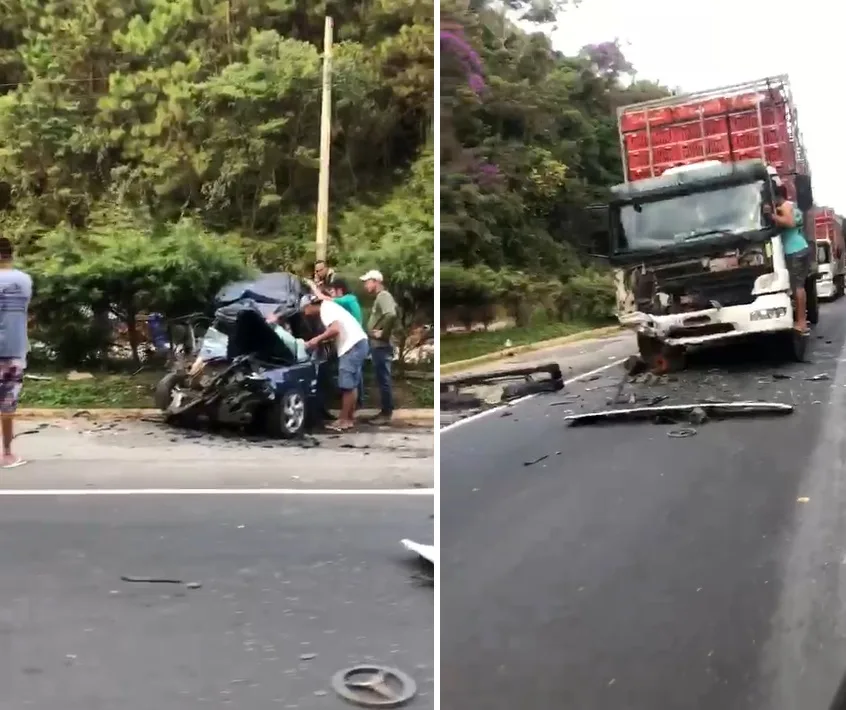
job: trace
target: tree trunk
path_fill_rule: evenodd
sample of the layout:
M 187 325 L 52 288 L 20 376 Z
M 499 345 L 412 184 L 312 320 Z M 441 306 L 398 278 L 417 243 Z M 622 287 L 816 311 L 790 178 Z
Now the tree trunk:
M 137 314 L 134 309 L 128 309 L 126 322 L 127 328 L 127 332 L 132 358 L 135 365 L 140 367 L 141 363 L 139 352 L 139 335 L 137 327 Z

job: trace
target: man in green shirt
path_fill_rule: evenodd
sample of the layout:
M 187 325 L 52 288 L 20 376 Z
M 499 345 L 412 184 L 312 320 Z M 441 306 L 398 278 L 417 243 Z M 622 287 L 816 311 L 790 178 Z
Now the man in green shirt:
M 308 280 L 304 280 L 315 296 L 322 301 L 328 300 L 332 300 L 354 316 L 359 323 L 363 326 L 363 314 L 360 303 L 356 295 L 351 293 L 345 281 L 341 278 L 335 277 L 333 283 L 323 290 L 315 282 Z
M 350 292 L 348 285 L 343 279 L 333 276 L 332 283 L 325 287 L 325 292 L 314 281 L 305 280 L 313 295 L 322 301 L 332 300 L 353 316 L 360 325 L 364 328 L 363 315 L 360 303 L 356 295 Z M 359 379 L 357 407 L 362 407 L 364 402 L 363 370 Z
M 396 301 L 384 285 L 383 275 L 378 270 L 372 270 L 360 277 L 368 293 L 376 296 L 366 328 L 370 341 L 370 350 L 380 394 L 381 406 L 379 413 L 373 421 L 389 422 L 392 416 L 394 408 L 392 389 L 391 370 L 394 352 L 391 339 L 397 320 L 397 306 Z

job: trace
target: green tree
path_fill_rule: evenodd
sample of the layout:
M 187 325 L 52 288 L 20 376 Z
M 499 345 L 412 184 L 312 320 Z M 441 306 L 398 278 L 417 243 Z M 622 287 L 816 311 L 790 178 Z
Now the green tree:
M 447 3 L 440 37 L 442 50 L 441 225 L 442 297 L 444 288 L 459 288 L 447 300 L 454 303 L 459 293 L 479 295 L 477 278 L 468 276 L 471 289 L 451 278 L 444 284 L 443 275 L 459 264 L 466 271 L 482 265 L 502 274 L 501 304 L 521 323 L 528 317 L 524 310 L 535 301 L 552 298 L 544 284 L 582 278 L 589 262 L 583 251 L 584 234 L 590 223 L 587 206 L 605 198 L 609 187 L 622 179 L 615 109 L 622 104 L 668 94 L 666 88 L 635 78 L 634 70 L 615 40 L 587 47 L 573 58 L 556 53 L 543 33 L 528 34 L 511 21 L 491 2 L 476 2 L 467 7 Z M 539 21 L 546 10 L 560 16 L 566 3 L 515 2 L 506 5 Z M 585 285 L 561 292 L 559 301 L 583 297 L 594 303 L 594 292 Z M 584 278 L 613 295 L 610 281 L 592 276 Z M 602 313 L 605 305 L 585 307 L 585 314 Z M 575 313 L 579 309 L 570 304 L 558 312 Z

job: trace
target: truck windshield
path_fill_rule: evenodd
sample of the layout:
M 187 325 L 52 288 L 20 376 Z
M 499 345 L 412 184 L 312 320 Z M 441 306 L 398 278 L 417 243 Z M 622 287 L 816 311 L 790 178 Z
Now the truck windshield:
M 721 187 L 701 192 L 653 201 L 624 205 L 619 208 L 618 237 L 617 251 L 644 251 L 665 248 L 685 242 L 726 234 L 737 234 L 763 228 L 762 199 L 765 185 L 760 181 L 754 183 Z

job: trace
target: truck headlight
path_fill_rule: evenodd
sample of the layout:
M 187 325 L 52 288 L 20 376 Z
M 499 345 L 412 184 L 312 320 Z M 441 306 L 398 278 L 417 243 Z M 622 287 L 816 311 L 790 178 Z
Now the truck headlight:
M 750 321 L 758 321 L 769 320 L 784 317 L 787 315 L 787 307 L 772 307 L 774 308 L 761 309 L 750 312 Z
M 778 278 L 778 274 L 774 272 L 764 274 L 756 278 L 753 287 L 753 292 L 764 292 L 771 291 L 774 287 Z

